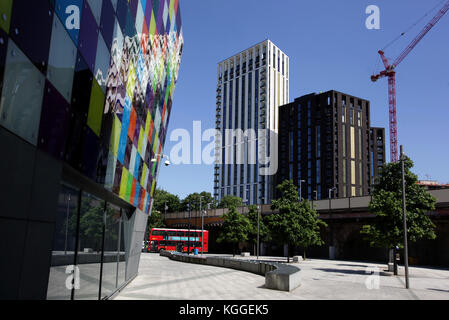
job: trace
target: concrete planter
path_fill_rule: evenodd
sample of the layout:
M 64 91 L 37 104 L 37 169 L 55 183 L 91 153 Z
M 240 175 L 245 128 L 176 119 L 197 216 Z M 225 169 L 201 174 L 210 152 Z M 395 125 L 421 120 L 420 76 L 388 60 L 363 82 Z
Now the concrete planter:
M 192 256 L 175 252 L 161 251 L 160 255 L 176 261 L 208 265 L 227 268 L 249 272 L 260 275 L 265 276 L 265 286 L 270 289 L 285 291 L 292 291 L 301 285 L 300 270 L 298 267 L 285 265 L 280 263 L 273 263 L 251 260 L 240 260 L 231 258 L 213 257 L 204 257 Z

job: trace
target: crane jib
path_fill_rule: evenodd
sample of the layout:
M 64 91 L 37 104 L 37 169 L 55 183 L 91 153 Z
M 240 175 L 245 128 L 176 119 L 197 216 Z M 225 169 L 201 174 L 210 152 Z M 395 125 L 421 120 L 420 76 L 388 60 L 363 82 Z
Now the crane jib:
M 398 150 L 397 127 L 396 104 L 396 90 L 395 69 L 407 56 L 436 24 L 449 10 L 449 0 L 444 5 L 433 18 L 413 40 L 391 65 L 389 63 L 382 50 L 378 51 L 385 67 L 385 70 L 376 75 L 371 76 L 371 80 L 374 82 L 383 77 L 388 77 L 389 110 L 390 132 L 390 156 L 391 162 L 398 162 Z

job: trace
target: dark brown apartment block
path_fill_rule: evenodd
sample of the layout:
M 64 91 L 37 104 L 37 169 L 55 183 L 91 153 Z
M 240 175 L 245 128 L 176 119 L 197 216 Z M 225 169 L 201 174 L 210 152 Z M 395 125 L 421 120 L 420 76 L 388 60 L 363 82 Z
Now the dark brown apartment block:
M 339 198 L 370 195 L 371 185 L 385 159 L 384 128 L 370 128 L 370 101 L 332 90 L 324 93 L 304 95 L 293 102 L 280 107 L 279 112 L 279 168 L 276 180 L 276 185 L 287 179 L 293 180 L 301 194 L 302 198 L 315 199 Z

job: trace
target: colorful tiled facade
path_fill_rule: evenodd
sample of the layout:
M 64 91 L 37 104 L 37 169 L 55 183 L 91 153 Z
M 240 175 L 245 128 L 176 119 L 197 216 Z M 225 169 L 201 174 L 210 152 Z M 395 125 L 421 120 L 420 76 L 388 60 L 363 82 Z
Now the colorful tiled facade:
M 183 46 L 181 16 L 179 0 L 1 0 L 0 6 L 0 72 L 1 85 L 0 125 L 42 150 L 65 162 L 85 176 L 93 180 L 143 212 L 149 213 L 151 206 L 151 197 L 156 185 L 158 162 L 150 161 L 163 151 Z

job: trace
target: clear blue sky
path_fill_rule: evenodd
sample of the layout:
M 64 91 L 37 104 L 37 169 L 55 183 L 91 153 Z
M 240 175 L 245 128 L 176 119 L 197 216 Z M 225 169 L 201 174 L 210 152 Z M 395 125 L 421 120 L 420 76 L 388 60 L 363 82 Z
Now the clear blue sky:
M 165 148 L 167 154 L 175 143 L 169 140 L 171 131 L 181 127 L 192 132 L 192 121 L 202 121 L 203 130 L 215 127 L 215 96 L 217 63 L 257 43 L 269 38 L 290 57 L 290 100 L 309 93 L 333 89 L 371 100 L 371 125 L 385 127 L 389 142 L 388 94 L 386 78 L 372 84 L 370 77 L 376 70 L 381 71 L 381 61 L 377 52 L 442 0 L 399 0 L 347 0 L 343 1 L 327 0 L 308 1 L 291 0 L 180 0 L 185 44 Z M 449 16 L 449 12 L 429 33 L 397 69 L 398 139 L 415 163 L 414 171 L 422 179 L 426 179 L 426 175 L 441 182 L 449 183 Z M 182 198 L 193 192 L 207 191 L 213 193 L 213 165 L 173 165 L 161 168 L 158 186 L 178 195 Z M 434 15 L 434 10 L 404 37 L 386 50 L 387 57 L 394 59 Z M 365 10 L 368 5 L 376 5 L 380 8 L 381 30 L 368 30 L 365 26 L 366 15 Z M 389 143 L 386 149 L 389 160 Z

